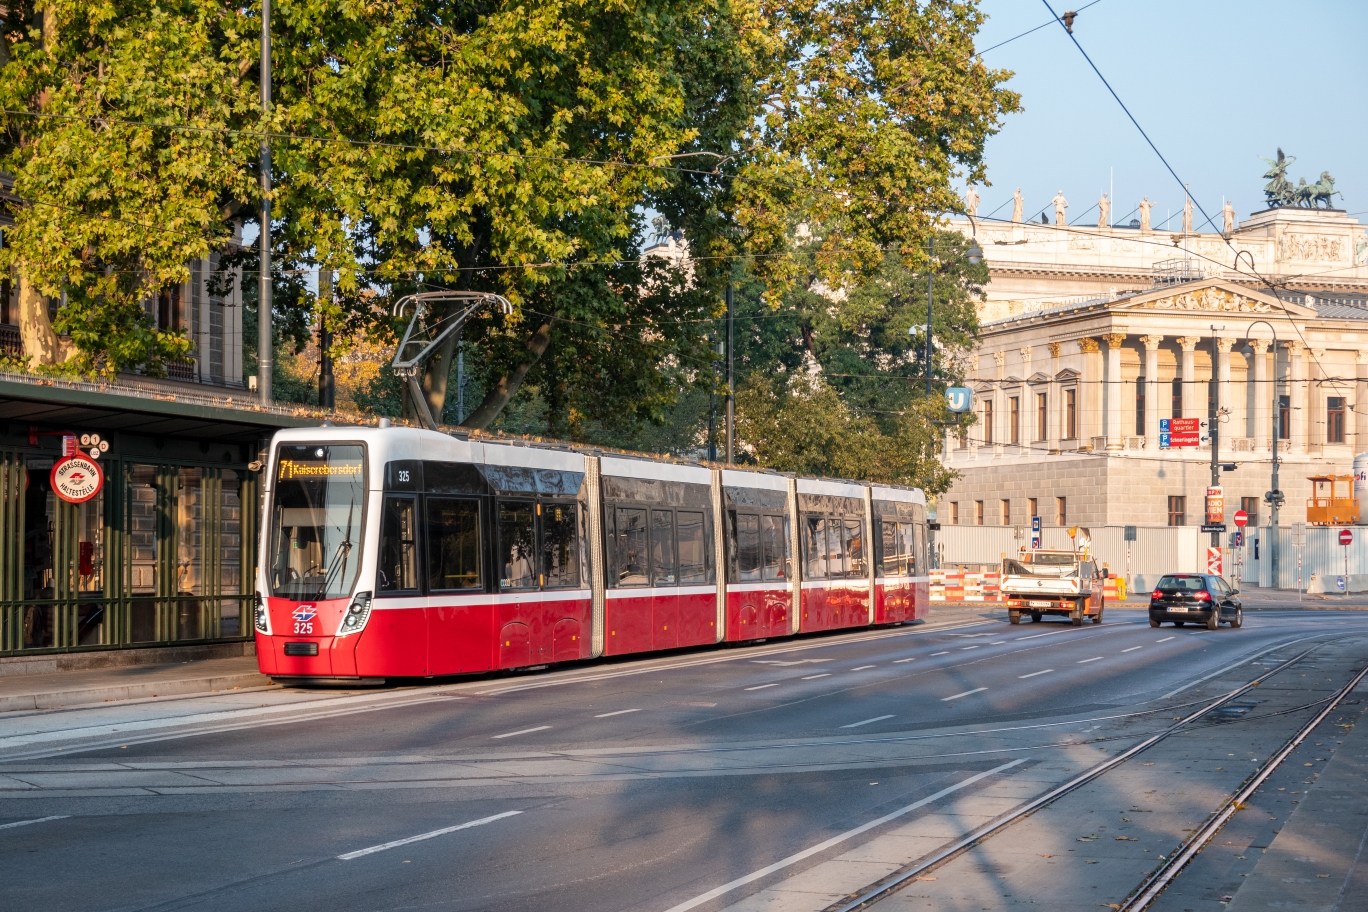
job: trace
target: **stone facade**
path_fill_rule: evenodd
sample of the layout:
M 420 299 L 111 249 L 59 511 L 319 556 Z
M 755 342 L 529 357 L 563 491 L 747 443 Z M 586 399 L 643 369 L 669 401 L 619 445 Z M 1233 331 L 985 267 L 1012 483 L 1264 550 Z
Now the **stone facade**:
M 1161 449 L 1158 422 L 1173 417 L 1207 418 L 1209 385 L 1215 380 L 1220 461 L 1238 467 L 1221 475 L 1229 513 L 1251 497 L 1261 523 L 1266 520 L 1273 433 L 1278 433 L 1284 524 L 1304 521 L 1311 474 L 1349 473 L 1355 452 L 1368 451 L 1368 269 L 1357 262 L 1368 254 L 1362 226 L 1345 214 L 1282 209 L 1260 214 L 1235 233 L 1261 270 L 1302 270 L 1303 284 L 1313 278 L 1334 288 L 1279 297 L 1226 268 L 1183 269 L 1152 263 L 1141 288 L 1118 288 L 1077 301 L 1070 294 L 1100 277 L 1119 284 L 1131 270 L 1138 280 L 1144 266 L 1138 251 L 1116 251 L 1116 229 L 1091 229 L 1093 247 L 1068 254 L 1084 260 L 1071 272 L 1058 250 L 1052 264 L 1041 259 L 1031 286 L 1018 281 L 1029 243 L 1002 260 L 978 227 L 992 276 L 979 345 L 967 364 L 978 420 L 963 439 L 948 438 L 942 459 L 961 476 L 939 500 L 941 522 L 979 523 L 1003 524 L 1006 500 L 1010 525 L 1028 525 L 1031 497 L 1044 523 L 1056 524 L 1062 497 L 1065 524 L 1200 525 L 1204 490 L 1210 479 L 1210 447 Z M 1029 303 L 1010 295 L 1052 286 L 1054 298 Z M 1197 249 L 1226 239 L 1195 234 L 1177 240 Z M 1053 227 L 1012 224 L 1011 232 L 1051 231 Z

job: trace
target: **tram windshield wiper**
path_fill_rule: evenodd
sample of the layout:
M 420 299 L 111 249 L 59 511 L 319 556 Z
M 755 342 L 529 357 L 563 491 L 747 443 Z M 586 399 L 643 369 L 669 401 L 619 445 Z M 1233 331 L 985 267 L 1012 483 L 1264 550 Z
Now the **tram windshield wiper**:
M 347 531 L 345 539 L 340 543 L 326 572 L 322 577 L 318 591 L 314 598 L 320 600 L 325 598 L 331 584 L 345 569 L 347 558 L 353 545 L 351 538 L 352 526 L 355 504 L 354 499 L 349 505 L 348 515 L 346 527 Z

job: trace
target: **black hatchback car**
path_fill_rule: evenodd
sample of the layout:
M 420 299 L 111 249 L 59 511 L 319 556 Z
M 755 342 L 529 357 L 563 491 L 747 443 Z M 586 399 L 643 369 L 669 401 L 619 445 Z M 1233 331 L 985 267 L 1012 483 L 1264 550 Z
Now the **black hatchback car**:
M 1150 627 L 1159 627 L 1162 622 L 1169 621 L 1180 627 L 1190 622 L 1203 625 L 1214 631 L 1222 621 L 1234 628 L 1242 627 L 1242 605 L 1238 597 L 1238 591 L 1227 584 L 1221 576 L 1179 573 L 1163 576 L 1151 594 L 1149 611 Z

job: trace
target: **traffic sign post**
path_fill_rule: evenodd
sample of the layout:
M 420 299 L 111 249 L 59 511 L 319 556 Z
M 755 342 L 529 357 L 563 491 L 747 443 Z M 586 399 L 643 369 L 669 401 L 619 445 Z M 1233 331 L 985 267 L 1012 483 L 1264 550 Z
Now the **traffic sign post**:
M 1031 542 L 1031 546 L 1033 550 L 1041 548 L 1041 533 L 1042 525 L 1040 516 L 1033 516 L 1031 519 L 1031 529 L 1032 533 Z
M 1344 559 L 1344 573 L 1341 579 L 1341 591 L 1347 594 L 1348 568 L 1348 547 L 1352 544 L 1353 538 L 1353 534 L 1352 530 L 1346 528 L 1339 531 L 1338 538 L 1339 543 L 1343 547 Z

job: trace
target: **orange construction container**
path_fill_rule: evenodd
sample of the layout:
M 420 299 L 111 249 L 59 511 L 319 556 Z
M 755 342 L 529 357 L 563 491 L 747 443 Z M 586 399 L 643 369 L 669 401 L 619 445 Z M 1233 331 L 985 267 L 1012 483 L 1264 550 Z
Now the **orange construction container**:
M 1313 496 L 1307 500 L 1307 522 L 1312 525 L 1328 526 L 1355 524 L 1359 515 L 1359 500 L 1353 496 L 1353 474 L 1339 475 L 1320 475 L 1307 477 L 1313 484 Z

